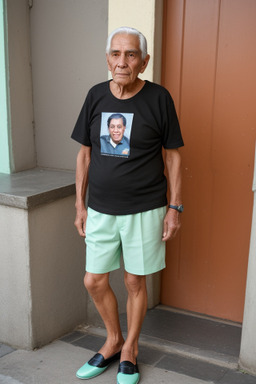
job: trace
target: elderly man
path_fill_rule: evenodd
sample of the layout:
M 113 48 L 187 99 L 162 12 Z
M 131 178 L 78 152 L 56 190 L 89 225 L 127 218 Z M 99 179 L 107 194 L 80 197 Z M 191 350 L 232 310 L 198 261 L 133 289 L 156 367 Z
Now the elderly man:
M 109 132 L 109 135 L 102 135 L 100 138 L 101 149 L 101 153 L 104 154 L 116 156 L 129 156 L 129 141 L 124 135 L 126 127 L 126 117 L 119 113 L 115 113 L 108 117 L 107 124 Z
M 86 239 L 86 271 L 84 282 L 86 288 L 91 296 L 107 330 L 107 340 L 98 353 L 77 371 L 77 377 L 81 379 L 89 379 L 102 373 L 112 362 L 120 359 L 117 380 L 118 384 L 137 384 L 140 377 L 137 362 L 139 335 L 147 308 L 146 275 L 162 270 L 165 266 L 165 242 L 175 236 L 180 226 L 180 214 L 183 209 L 181 197 L 181 161 L 178 148 L 184 146 L 173 101 L 168 91 L 161 86 L 141 79 L 137 76 L 144 72 L 149 61 L 146 39 L 139 31 L 131 28 L 121 27 L 110 34 L 107 41 L 106 56 L 109 69 L 112 75 L 112 80 L 96 85 L 89 91 L 71 137 L 82 145 L 77 158 L 76 187 L 76 217 L 75 224 L 80 235 Z M 101 153 L 100 142 L 100 133 L 103 116 L 105 112 L 127 114 L 131 119 L 129 156 L 123 157 L 107 156 Z M 125 272 L 124 281 L 128 293 L 127 308 L 127 338 L 123 338 L 119 321 L 117 300 L 109 284 L 109 273 L 120 267 L 121 250 L 123 255 Z M 161 147 L 165 147 L 165 163 L 169 181 L 170 201 L 167 210 L 167 186 Z M 85 206 L 85 194 L 88 183 L 89 187 L 88 209 Z

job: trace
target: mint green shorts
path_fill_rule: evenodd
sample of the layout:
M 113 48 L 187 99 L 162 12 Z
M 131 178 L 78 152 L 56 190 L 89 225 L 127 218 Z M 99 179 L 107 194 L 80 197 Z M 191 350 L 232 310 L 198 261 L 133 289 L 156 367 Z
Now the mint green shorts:
M 162 241 L 163 222 L 166 212 L 166 207 L 163 207 L 140 213 L 128 215 L 109 215 L 100 213 L 88 207 L 88 215 L 86 225 L 86 271 L 96 274 L 103 274 L 120 268 L 120 259 L 122 253 L 123 257 L 125 270 L 129 273 L 137 275 L 146 275 L 154 273 L 165 268 L 165 242 Z

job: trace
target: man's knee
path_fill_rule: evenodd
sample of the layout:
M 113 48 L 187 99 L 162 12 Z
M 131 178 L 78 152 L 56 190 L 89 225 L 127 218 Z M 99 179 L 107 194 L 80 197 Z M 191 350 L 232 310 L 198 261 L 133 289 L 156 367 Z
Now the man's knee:
M 91 296 L 93 296 L 105 291 L 108 285 L 108 274 L 94 274 L 87 272 L 86 273 L 84 279 L 84 283 L 85 287 Z
M 142 290 L 146 291 L 146 276 L 144 276 L 134 275 L 126 272 L 125 275 L 125 285 L 128 292 L 132 294 L 137 294 Z

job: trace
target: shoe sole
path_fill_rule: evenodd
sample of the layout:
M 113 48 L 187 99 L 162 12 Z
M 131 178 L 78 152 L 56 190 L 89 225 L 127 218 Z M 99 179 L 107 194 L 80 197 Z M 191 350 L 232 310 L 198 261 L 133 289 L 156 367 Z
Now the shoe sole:
M 108 367 L 109 366 L 105 367 L 105 369 L 100 372 L 99 372 L 94 375 L 89 376 L 91 377 L 82 377 L 76 374 L 76 377 L 81 380 L 88 380 L 96 377 L 104 373 Z
M 137 379 L 139 380 L 135 381 L 137 382 L 133 384 L 138 384 L 140 380 L 140 378 Z M 117 379 L 117 384 L 120 384 L 118 380 Z

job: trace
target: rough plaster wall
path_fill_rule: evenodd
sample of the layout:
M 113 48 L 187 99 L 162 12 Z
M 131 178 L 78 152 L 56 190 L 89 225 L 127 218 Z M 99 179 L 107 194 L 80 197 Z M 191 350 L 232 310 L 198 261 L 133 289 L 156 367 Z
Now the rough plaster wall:
M 39 346 L 51 341 L 55 338 L 73 330 L 78 325 L 86 321 L 86 292 L 83 285 L 83 281 L 85 260 L 85 245 L 83 239 L 79 237 L 73 223 L 73 219 L 75 214 L 75 197 L 72 196 L 67 198 L 59 200 L 53 203 L 39 207 L 30 212 L 29 217 L 29 223 L 31 250 L 31 276 L 32 298 L 32 315 L 34 346 Z
M 13 159 L 12 171 L 17 172 L 35 167 L 36 161 L 34 137 L 33 120 L 32 89 L 31 66 L 30 38 L 29 21 L 29 9 L 27 0 L 7 0 L 8 45 L 9 73 L 10 112 L 11 148 Z
M 26 348 L 31 348 L 31 336 L 32 332 L 31 321 L 31 308 L 29 250 L 28 227 L 28 222 L 27 211 L 20 209 L 0 206 L 0 242 L 1 246 L 0 251 L 1 256 L 0 279 L 0 341 L 15 346 L 22 346 Z
M 76 156 L 79 145 L 69 138 L 83 103 L 86 93 L 92 85 L 107 79 L 107 69 L 105 57 L 105 45 L 108 32 L 107 28 L 108 0 L 95 1 L 89 0 L 34 0 L 31 11 L 31 34 L 33 87 L 36 143 L 38 166 L 66 169 L 74 169 Z

